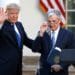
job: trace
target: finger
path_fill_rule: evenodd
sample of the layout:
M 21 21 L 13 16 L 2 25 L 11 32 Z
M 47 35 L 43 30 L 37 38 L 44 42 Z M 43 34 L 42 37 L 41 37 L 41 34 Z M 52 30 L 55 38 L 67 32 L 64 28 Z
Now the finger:
M 2 8 L 0 6 L 0 15 L 2 12 Z
M 60 69 L 56 69 L 55 68 L 56 72 L 60 71 Z
M 42 24 L 47 25 L 48 25 L 48 21 L 47 23 L 46 21 Z
M 0 14 L 3 15 L 4 13 L 4 9 L 2 8 L 0 8 Z
M 1 11 L 4 12 L 4 9 L 2 7 Z
M 0 9 L 2 10 L 2 14 L 5 14 L 4 9 L 5 8 Z
M 42 25 L 41 28 L 47 29 L 49 27 L 46 25 Z
M 56 68 L 52 68 L 52 70 L 54 70 L 56 72 L 60 71 L 60 69 Z

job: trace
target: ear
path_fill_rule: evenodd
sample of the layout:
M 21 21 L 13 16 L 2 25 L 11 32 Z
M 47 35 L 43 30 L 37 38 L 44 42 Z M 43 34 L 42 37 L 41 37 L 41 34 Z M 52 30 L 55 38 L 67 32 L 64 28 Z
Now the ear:
M 61 21 L 60 18 L 58 22 L 60 25 Z

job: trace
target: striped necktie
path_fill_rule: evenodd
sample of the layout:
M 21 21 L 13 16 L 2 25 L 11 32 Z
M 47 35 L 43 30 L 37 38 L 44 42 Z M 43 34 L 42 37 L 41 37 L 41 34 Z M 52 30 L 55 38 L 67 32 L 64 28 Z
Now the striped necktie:
M 16 35 L 17 42 L 19 47 L 21 47 L 21 36 L 15 24 L 14 27 L 14 28 Z
M 52 31 L 52 38 L 51 36 L 52 44 L 52 49 L 54 47 L 55 43 L 55 33 L 56 32 Z

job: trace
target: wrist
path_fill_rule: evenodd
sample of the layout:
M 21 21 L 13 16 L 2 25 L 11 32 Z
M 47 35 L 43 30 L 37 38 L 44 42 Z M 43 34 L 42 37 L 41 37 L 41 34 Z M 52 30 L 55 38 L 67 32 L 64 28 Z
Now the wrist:
M 44 32 L 39 31 L 38 34 L 41 38 L 42 36 L 43 38 Z

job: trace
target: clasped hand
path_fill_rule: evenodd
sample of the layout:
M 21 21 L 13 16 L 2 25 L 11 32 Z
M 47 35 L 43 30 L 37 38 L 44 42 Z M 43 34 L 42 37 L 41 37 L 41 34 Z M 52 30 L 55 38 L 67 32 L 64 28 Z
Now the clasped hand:
M 63 69 L 62 68 L 60 65 L 56 64 L 55 64 L 51 66 L 51 71 L 53 71 L 57 72 Z

